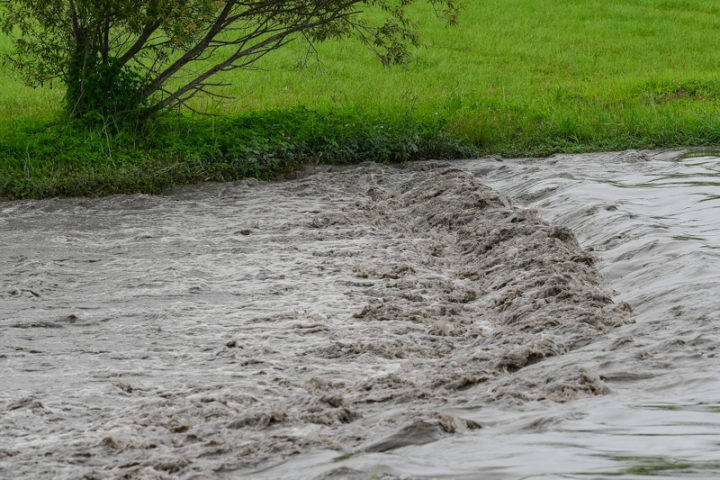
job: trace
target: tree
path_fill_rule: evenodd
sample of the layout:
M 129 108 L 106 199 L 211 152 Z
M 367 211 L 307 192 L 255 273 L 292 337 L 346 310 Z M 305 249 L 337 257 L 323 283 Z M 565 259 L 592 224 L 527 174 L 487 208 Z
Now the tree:
M 237 69 L 248 69 L 267 54 L 301 38 L 311 44 L 331 39 L 356 38 L 373 50 L 384 64 L 402 63 L 407 58 L 409 45 L 418 45 L 420 39 L 406 10 L 417 0 L 4 0 L 0 0 L 3 9 L 0 28 L 13 38 L 15 49 L 5 60 L 22 74 L 28 84 L 36 86 L 58 79 L 66 86 L 65 107 L 72 118 L 86 118 L 95 114 L 125 117 L 151 117 L 180 106 L 188 106 L 188 101 L 199 94 L 217 95 L 215 87 L 221 86 L 216 79 L 219 73 Z M 458 14 L 457 0 L 426 0 L 453 24 Z

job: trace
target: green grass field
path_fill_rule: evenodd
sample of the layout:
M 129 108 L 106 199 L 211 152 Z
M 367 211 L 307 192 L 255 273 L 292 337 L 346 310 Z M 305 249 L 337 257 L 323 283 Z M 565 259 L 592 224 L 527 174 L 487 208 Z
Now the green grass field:
M 290 123 L 313 117 L 312 128 L 298 128 L 312 137 L 294 158 L 318 158 L 317 136 L 340 135 L 340 142 L 325 137 L 326 145 L 345 153 L 339 156 L 326 155 L 323 161 L 351 161 L 353 135 L 374 136 L 383 122 L 413 139 L 409 147 L 410 155 L 379 155 L 380 159 L 422 158 L 414 150 L 456 156 L 469 152 L 468 148 L 418 148 L 425 140 L 446 134 L 476 148 L 475 154 L 535 155 L 592 150 L 720 144 L 720 4 L 710 0 L 466 0 L 459 26 L 451 27 L 436 18 L 428 6 L 417 7 L 415 13 L 425 46 L 416 50 L 409 65 L 385 68 L 360 45 L 349 42 L 320 44 L 318 59 L 311 58 L 306 68 L 297 68 L 307 54 L 302 44 L 292 45 L 264 59 L 259 71 L 236 71 L 223 78 L 234 85 L 223 92 L 238 99 L 223 105 L 198 102 L 197 106 L 223 115 L 221 122 L 229 132 L 248 121 L 231 122 L 266 110 L 264 128 L 252 130 L 261 138 L 273 138 Z M 0 149 L 15 160 L 12 169 L 4 159 L 6 176 L 20 165 L 17 155 L 25 141 L 24 173 L 29 179 L 27 156 L 38 172 L 44 168 L 44 159 L 52 149 L 44 129 L 58 117 L 62 91 L 57 88 L 28 89 L 17 82 L 9 71 L 0 77 L 0 135 L 6 139 Z M 232 146 L 232 140 L 212 137 L 208 121 L 183 117 L 183 127 L 161 128 L 162 145 L 175 145 L 173 162 L 183 155 L 210 159 L 213 141 L 222 157 Z M 127 159 L 141 154 L 119 141 L 115 131 L 96 141 L 104 153 L 85 152 L 80 158 L 99 156 L 98 163 L 114 148 L 126 153 Z M 170 141 L 166 137 L 181 128 L 197 144 L 188 149 L 185 140 Z M 360 126 L 344 137 L 337 125 L 353 121 Z M 23 188 L 6 186 L 4 196 L 15 197 Z M 318 115 L 297 114 L 296 107 L 305 107 Z M 204 133 L 194 138 L 188 122 Z M 9 41 L 1 39 L 0 50 L 9 48 Z M 44 150 L 36 145 L 41 136 Z M 157 149 L 144 151 L 157 156 Z

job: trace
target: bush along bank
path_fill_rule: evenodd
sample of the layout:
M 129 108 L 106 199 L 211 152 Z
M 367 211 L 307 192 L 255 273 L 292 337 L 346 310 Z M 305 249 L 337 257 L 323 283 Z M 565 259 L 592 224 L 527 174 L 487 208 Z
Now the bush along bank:
M 75 196 L 98 196 L 122 193 L 160 193 L 171 185 L 208 181 L 230 181 L 250 177 L 266 180 L 276 179 L 302 165 L 311 163 L 348 164 L 368 161 L 398 162 L 436 158 L 465 158 L 478 155 L 478 150 L 471 143 L 446 133 L 445 121 L 438 119 L 425 120 L 408 113 L 369 115 L 357 112 L 318 112 L 298 108 L 289 110 L 259 111 L 232 117 L 168 117 L 139 126 L 117 125 L 109 118 L 93 128 L 61 121 L 38 121 L 28 120 L 0 125 L 0 198 L 7 200 Z

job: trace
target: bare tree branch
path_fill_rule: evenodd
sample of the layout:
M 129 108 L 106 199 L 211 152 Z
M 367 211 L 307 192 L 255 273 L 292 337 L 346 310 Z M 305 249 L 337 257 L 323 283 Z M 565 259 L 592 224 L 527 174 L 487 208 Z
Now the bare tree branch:
M 129 61 L 133 60 L 136 56 L 145 46 L 147 42 L 160 26 L 160 22 L 156 21 L 146 25 L 134 44 L 119 58 L 120 65 L 126 65 Z

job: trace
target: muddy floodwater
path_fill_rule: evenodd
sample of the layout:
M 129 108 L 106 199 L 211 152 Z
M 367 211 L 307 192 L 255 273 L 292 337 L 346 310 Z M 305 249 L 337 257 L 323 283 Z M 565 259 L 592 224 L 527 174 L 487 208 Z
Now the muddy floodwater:
M 380 479 L 413 478 L 482 479 L 720 478 L 720 157 L 711 150 L 559 155 L 545 159 L 486 158 L 466 161 L 308 168 L 279 183 L 248 181 L 178 187 L 160 196 L 139 195 L 0 203 L 0 479 Z

